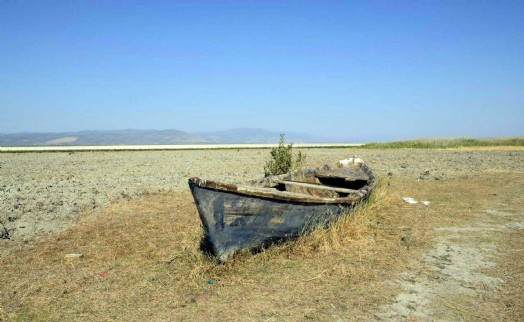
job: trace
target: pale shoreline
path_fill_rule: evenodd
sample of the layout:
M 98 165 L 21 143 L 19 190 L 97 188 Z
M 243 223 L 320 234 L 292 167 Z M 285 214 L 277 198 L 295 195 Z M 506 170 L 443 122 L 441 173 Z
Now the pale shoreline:
M 4 153 L 7 152 L 68 152 L 95 151 L 147 151 L 170 150 L 201 150 L 234 149 L 251 149 L 270 148 L 278 146 L 278 144 L 186 144 L 180 144 L 176 145 L 132 145 L 92 146 L 22 146 L 4 147 L 0 146 L 0 152 Z M 356 147 L 363 146 L 365 143 L 298 143 L 292 145 L 297 148 L 322 148 L 335 147 L 339 148 L 346 147 Z

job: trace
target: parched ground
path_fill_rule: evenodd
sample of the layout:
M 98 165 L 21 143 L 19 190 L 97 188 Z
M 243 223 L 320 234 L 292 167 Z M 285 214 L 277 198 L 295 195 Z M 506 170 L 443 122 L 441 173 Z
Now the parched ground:
M 305 149 L 308 165 L 317 166 L 355 155 L 362 157 L 378 176 L 388 182 L 383 198 L 371 207 L 369 221 L 352 225 L 347 238 L 327 237 L 276 247 L 260 254 L 240 258 L 228 265 L 216 265 L 198 252 L 198 241 L 201 234 L 197 214 L 187 187 L 187 178 L 193 176 L 233 182 L 260 177 L 269 155 L 268 149 L 191 151 L 44 153 L 0 154 L 0 320 L 202 320 L 331 320 L 519 320 L 524 314 L 523 242 L 524 238 L 524 150 L 516 148 L 492 149 L 420 150 Z M 404 203 L 403 196 L 430 201 L 430 205 Z M 64 260 L 64 254 L 80 252 L 85 256 L 79 261 Z

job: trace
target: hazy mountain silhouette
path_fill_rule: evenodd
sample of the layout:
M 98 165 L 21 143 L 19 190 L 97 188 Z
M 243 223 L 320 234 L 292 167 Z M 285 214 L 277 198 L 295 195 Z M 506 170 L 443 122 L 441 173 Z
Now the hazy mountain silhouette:
M 222 131 L 194 133 L 194 134 L 172 129 L 164 130 L 136 130 L 132 129 L 120 130 L 98 131 L 86 131 L 51 133 L 28 133 L 0 134 L 0 146 L 43 146 L 58 145 L 62 146 L 77 145 L 153 145 L 176 144 L 208 144 L 212 143 L 217 144 L 240 143 L 277 143 L 279 139 L 279 132 L 270 131 L 262 129 L 241 128 Z M 324 142 L 329 141 L 329 139 L 302 133 L 286 133 L 286 142 L 301 143 Z

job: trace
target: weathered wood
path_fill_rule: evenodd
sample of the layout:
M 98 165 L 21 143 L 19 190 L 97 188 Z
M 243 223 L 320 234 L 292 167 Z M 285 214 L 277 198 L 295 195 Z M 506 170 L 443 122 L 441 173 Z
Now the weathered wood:
M 277 180 L 278 181 L 284 180 L 288 181 L 307 182 L 307 183 L 320 184 L 320 180 L 314 176 L 318 172 L 318 168 L 304 168 L 297 171 L 280 175 L 247 181 L 245 184 L 254 186 L 259 187 L 274 187 L 278 186 Z
M 280 200 L 292 200 L 304 202 L 315 203 L 323 202 L 326 203 L 333 202 L 335 197 L 321 197 L 321 199 L 314 195 L 305 193 L 300 191 L 280 191 L 274 188 L 262 188 L 254 187 L 246 185 L 237 185 L 237 192 L 242 193 L 250 194 L 255 196 L 272 198 Z
M 188 179 L 200 187 L 205 188 L 227 191 L 229 192 L 243 195 L 247 197 L 254 196 L 279 200 L 284 201 L 294 201 L 306 203 L 312 203 L 316 204 L 320 203 L 325 204 L 331 203 L 338 204 L 350 203 L 361 198 L 363 196 L 354 194 L 345 197 L 329 198 L 318 197 L 304 193 L 300 193 L 284 191 L 280 191 L 274 188 L 266 188 L 244 184 L 237 184 L 239 185 L 221 183 L 209 180 L 204 180 L 197 178 Z
M 340 196 L 334 190 L 330 190 L 320 189 L 316 188 L 317 185 L 311 184 L 314 187 L 306 186 L 310 184 L 303 185 L 298 185 L 293 182 L 287 181 L 280 181 L 279 183 L 281 187 L 283 187 L 285 192 L 289 192 L 305 194 L 317 197 L 324 198 L 335 198 Z
M 301 182 L 313 184 L 320 184 L 320 182 L 315 176 L 310 173 L 302 171 L 296 171 L 298 172 L 291 173 L 289 174 L 289 178 L 284 179 L 284 180 L 296 182 Z
M 279 183 L 285 184 L 286 188 L 289 186 L 290 187 L 294 186 L 299 187 L 308 188 L 314 190 L 326 190 L 335 192 L 346 193 L 344 194 L 358 193 L 359 191 L 357 190 L 344 188 L 328 186 L 300 182 L 286 181 L 276 181 Z
M 312 204 L 293 201 L 283 202 L 272 199 L 258 197 L 246 198 L 237 194 L 201 188 L 190 184 L 191 189 L 195 198 L 196 204 L 205 232 L 205 238 L 210 247 L 210 251 L 221 261 L 225 261 L 229 259 L 238 251 L 276 242 L 286 239 L 295 237 L 321 223 L 325 223 L 333 216 L 339 216 L 346 208 L 336 204 Z
M 250 181 L 243 184 L 229 184 L 195 178 L 191 178 L 188 183 L 194 198 L 205 233 L 205 240 L 210 252 L 222 261 L 229 260 L 238 250 L 254 248 L 295 237 L 305 232 L 319 224 L 324 224 L 344 213 L 347 209 L 366 199 L 369 193 L 375 184 L 375 177 L 364 164 L 362 169 L 370 178 L 362 185 L 358 185 L 359 191 L 337 187 L 327 187 L 317 183 L 321 182 L 315 176 L 320 169 L 305 169 L 298 172 Z M 289 191 L 281 191 L 282 185 Z M 338 194 L 347 195 L 342 197 Z M 343 178 L 339 179 L 344 182 Z
M 234 189 L 230 190 L 230 192 L 234 192 L 248 196 L 255 196 L 285 201 L 294 201 L 306 203 L 313 203 L 317 204 L 320 203 L 324 204 L 333 203 L 337 204 L 350 203 L 362 197 L 360 196 L 355 196 L 337 197 L 333 198 L 329 197 L 320 197 L 310 194 L 286 191 L 280 191 L 274 188 L 263 188 L 255 187 L 247 185 L 236 185 Z
M 368 174 L 360 168 L 359 169 L 349 168 L 334 168 L 336 169 L 324 170 L 320 170 L 315 176 L 318 178 L 344 178 L 345 181 L 359 181 L 357 180 L 367 181 L 370 179 Z

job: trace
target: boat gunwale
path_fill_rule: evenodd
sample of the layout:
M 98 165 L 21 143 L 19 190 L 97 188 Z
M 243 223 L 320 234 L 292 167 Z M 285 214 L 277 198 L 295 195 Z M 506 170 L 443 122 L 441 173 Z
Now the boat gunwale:
M 366 165 L 362 164 L 361 168 L 368 176 L 367 182 L 359 190 L 354 190 L 344 197 L 323 197 L 300 190 L 284 191 L 279 185 L 288 180 L 293 183 L 312 183 L 302 181 L 308 176 L 316 173 L 320 168 L 303 168 L 295 172 L 237 183 L 225 183 L 212 180 L 207 180 L 196 177 L 189 178 L 188 182 L 204 229 L 204 238 L 200 248 L 216 257 L 219 262 L 224 262 L 232 258 L 234 254 L 243 249 L 253 249 L 263 245 L 270 244 L 297 237 L 305 232 L 304 228 L 310 224 L 303 219 L 310 213 L 326 222 L 332 219 L 334 215 L 338 216 L 345 213 L 345 209 L 350 209 L 367 200 L 372 190 L 377 183 L 377 179 L 373 173 Z M 251 218 L 258 216 L 266 221 L 266 224 L 283 225 L 290 231 L 276 234 L 273 229 L 270 234 L 260 231 L 254 220 L 250 220 L 244 224 L 228 224 L 229 230 L 225 231 L 225 203 L 238 208 L 242 216 L 247 215 Z M 317 179 L 318 186 L 335 190 L 342 187 L 320 183 Z M 272 218 L 288 218 L 282 221 L 273 222 Z M 258 210 L 253 212 L 253 205 Z M 239 231 L 243 233 L 232 236 Z M 284 213 L 292 213 L 285 217 Z M 322 170 L 328 170 L 327 165 Z
M 279 191 L 272 188 L 264 188 L 240 184 L 233 184 L 223 183 L 211 180 L 205 180 L 197 177 L 193 177 L 188 180 L 200 188 L 210 190 L 235 194 L 248 197 L 254 197 L 278 201 L 302 203 L 323 205 L 327 204 L 350 205 L 363 199 L 367 196 L 367 189 L 359 190 L 358 193 L 350 194 L 346 197 L 332 198 L 315 197 L 307 194 Z

